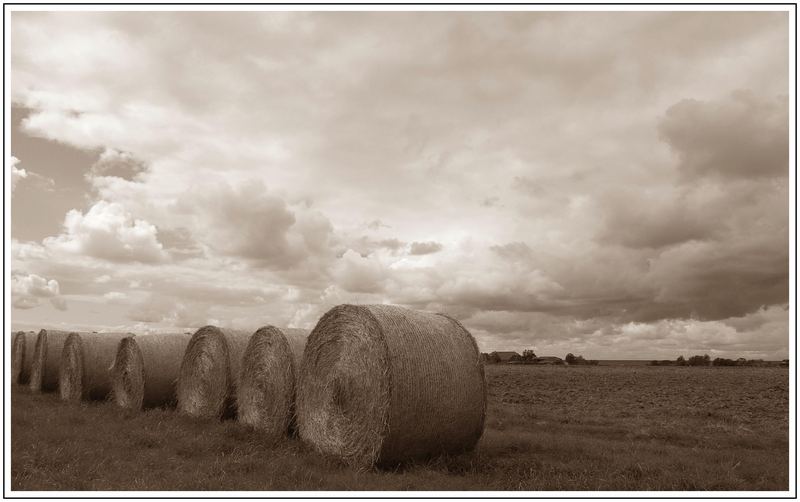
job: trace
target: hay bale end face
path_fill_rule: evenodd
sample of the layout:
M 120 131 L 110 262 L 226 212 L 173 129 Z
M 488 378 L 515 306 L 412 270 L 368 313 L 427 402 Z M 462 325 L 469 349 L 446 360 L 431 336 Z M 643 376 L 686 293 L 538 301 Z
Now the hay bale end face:
M 121 407 L 138 410 L 148 408 L 174 405 L 176 400 L 176 382 L 183 357 L 191 336 L 183 333 L 151 334 L 124 337 L 119 343 L 112 369 L 112 393 L 114 401 Z
M 459 322 L 445 315 L 415 311 L 391 305 L 341 305 L 324 314 L 310 335 L 305 349 L 298 382 L 297 417 L 300 437 L 323 453 L 337 457 L 354 466 L 366 468 L 376 465 L 392 465 L 405 461 L 443 453 L 458 453 L 473 449 L 483 432 L 486 400 L 485 378 L 479 352 L 473 337 Z
M 12 384 L 22 385 L 28 383 L 29 379 L 37 335 L 35 332 L 30 331 L 26 332 L 20 331 L 15 333 L 12 343 L 11 378 Z
M 223 329 L 212 326 L 207 326 L 200 329 L 192 336 L 181 363 L 177 385 L 177 405 L 179 410 L 189 416 L 211 418 L 227 418 L 235 415 L 235 397 L 242 357 L 251 334 L 242 331 Z
M 91 400 L 102 400 L 107 398 L 111 391 L 112 383 L 111 366 L 114 361 L 118 344 L 125 337 L 131 335 L 127 333 L 71 333 L 67 338 L 63 346 L 59 372 L 59 391 L 61 399 L 70 401 Z
M 259 329 L 251 336 L 243 355 L 239 383 L 236 396 L 238 420 L 262 431 L 265 436 L 276 439 L 288 434 L 293 426 L 296 375 L 308 332 L 304 330 L 289 329 L 281 330 L 271 325 Z
M 29 385 L 30 390 L 34 392 L 43 392 L 54 391 L 58 388 L 59 370 L 63 346 L 70 332 L 64 331 L 41 329 L 37 336 L 31 366 Z

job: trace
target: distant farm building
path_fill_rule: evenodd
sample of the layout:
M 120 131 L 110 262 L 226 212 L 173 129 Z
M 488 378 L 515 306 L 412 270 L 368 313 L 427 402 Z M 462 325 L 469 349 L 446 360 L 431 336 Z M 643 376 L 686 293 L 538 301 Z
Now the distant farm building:
M 496 351 L 488 354 L 488 361 L 494 363 L 509 363 L 509 362 L 521 360 L 522 356 L 518 353 L 514 351 Z

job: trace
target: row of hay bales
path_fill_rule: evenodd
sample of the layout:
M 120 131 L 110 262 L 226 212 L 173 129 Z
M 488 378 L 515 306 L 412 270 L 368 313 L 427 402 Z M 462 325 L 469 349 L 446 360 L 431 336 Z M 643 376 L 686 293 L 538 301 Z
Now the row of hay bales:
M 442 314 L 415 311 L 391 305 L 339 305 L 326 313 L 311 332 L 266 326 L 252 333 L 205 326 L 193 334 L 72 333 L 48 330 L 15 334 L 12 349 L 12 377 L 16 383 L 27 383 L 32 391 L 59 391 L 64 400 L 112 399 L 120 406 L 133 409 L 177 405 L 178 410 L 191 416 L 218 418 L 234 417 L 273 438 L 295 434 L 318 450 L 359 468 L 394 464 L 442 453 L 456 453 L 473 449 L 483 431 L 487 396 L 482 363 L 474 338 L 458 321 Z

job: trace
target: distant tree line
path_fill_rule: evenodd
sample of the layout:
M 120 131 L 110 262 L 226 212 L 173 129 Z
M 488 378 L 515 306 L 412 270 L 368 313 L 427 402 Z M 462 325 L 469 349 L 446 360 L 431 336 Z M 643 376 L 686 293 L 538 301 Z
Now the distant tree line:
M 724 358 L 716 358 L 712 360 L 708 354 L 702 355 L 693 355 L 687 361 L 684 356 L 680 356 L 675 360 L 652 360 L 649 365 L 656 366 L 750 366 L 755 367 L 772 366 L 776 365 L 776 362 L 769 362 L 762 359 L 751 359 L 739 358 L 735 360 Z M 788 366 L 788 359 L 777 364 L 783 366 Z
M 534 364 L 591 366 L 600 364 L 597 360 L 587 360 L 582 356 L 569 353 L 563 359 L 553 356 L 540 357 L 531 349 L 524 349 L 521 354 L 514 351 L 505 351 L 486 353 L 481 353 L 481 358 L 485 363 L 496 364 Z M 718 358 L 713 359 L 707 354 L 702 355 L 693 355 L 687 359 L 682 355 L 674 360 L 650 360 L 650 366 L 748 366 L 753 367 L 776 366 L 789 366 L 789 360 L 785 359 L 779 362 L 760 359 L 750 359 L 740 358 L 736 359 Z
M 572 365 L 598 365 L 598 360 L 587 360 L 582 356 L 569 353 L 563 359 L 553 356 L 537 356 L 532 349 L 524 349 L 521 354 L 513 351 L 505 351 L 486 353 L 481 353 L 481 357 L 484 362 L 492 364 L 521 364 Z
M 501 352 L 481 353 L 482 359 L 486 362 L 495 364 L 502 363 L 527 363 L 534 362 L 539 359 L 532 349 L 524 349 L 521 355 L 513 351 Z
M 584 357 L 580 355 L 576 356 L 569 352 L 565 357 L 565 362 L 570 365 L 597 365 L 599 364 L 597 360 L 588 360 L 584 359 Z

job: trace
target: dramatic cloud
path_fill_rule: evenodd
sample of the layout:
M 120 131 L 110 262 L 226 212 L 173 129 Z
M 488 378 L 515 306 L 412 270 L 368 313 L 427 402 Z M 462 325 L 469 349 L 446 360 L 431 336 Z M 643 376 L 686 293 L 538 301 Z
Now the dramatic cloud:
M 267 191 L 261 182 L 252 182 L 233 188 L 225 184 L 188 191 L 179 197 L 174 206 L 174 211 L 189 218 L 193 237 L 221 254 L 249 260 L 259 266 L 280 269 L 290 268 L 315 255 L 330 253 L 329 248 L 332 226 L 323 214 L 303 208 L 290 208 L 284 199 Z
M 719 231 L 719 215 L 716 207 L 709 207 L 708 201 L 700 200 L 691 193 L 677 189 L 659 190 L 613 190 L 601 199 L 605 207 L 606 221 L 598 236 L 601 242 L 614 243 L 633 248 L 660 248 L 693 240 L 704 240 L 710 238 Z
M 130 180 L 140 173 L 146 170 L 145 164 L 129 153 L 106 148 L 100 155 L 97 161 L 91 167 L 88 174 L 93 177 L 98 176 L 111 176 Z
M 661 132 L 680 158 L 680 171 L 689 180 L 711 176 L 745 178 L 774 177 L 787 177 L 789 167 L 789 118 L 788 97 L 764 99 L 749 91 L 739 91 L 733 93 L 729 99 L 712 101 L 684 100 L 669 108 L 660 127 Z
M 60 295 L 59 282 L 53 279 L 49 280 L 34 274 L 12 274 L 11 281 L 11 285 L 12 305 L 18 309 L 28 309 L 36 307 L 40 304 L 40 300 L 44 298 L 49 300 L 56 309 L 63 310 L 67 309 L 66 303 Z
M 77 254 L 82 254 L 111 261 L 120 261 L 157 262 L 166 259 L 162 246 L 158 240 L 156 227 L 146 221 L 134 218 L 119 203 L 99 201 L 90 208 L 86 214 L 73 210 L 67 213 L 64 223 L 64 234 L 44 240 L 45 246 L 60 249 Z
M 474 332 L 483 350 L 532 346 L 551 353 L 581 352 L 588 357 L 673 357 L 691 351 L 783 357 L 788 347 L 789 199 L 788 16 L 779 12 L 14 12 L 10 22 L 14 154 L 23 159 L 25 170 L 10 159 L 13 197 L 12 266 L 17 278 L 44 277 L 60 286 L 57 295 L 16 294 L 15 306 L 35 305 L 42 299 L 67 298 L 69 312 L 42 306 L 34 312 L 54 325 L 109 326 L 141 331 L 187 329 L 208 323 L 251 329 L 267 323 L 308 327 L 337 302 L 384 302 L 451 313 Z M 18 307 L 13 322 L 35 322 L 34 315 Z M 56 145 L 51 156 L 41 154 L 43 146 Z

